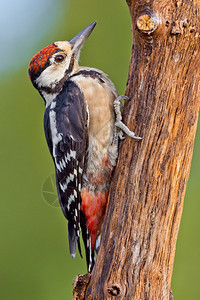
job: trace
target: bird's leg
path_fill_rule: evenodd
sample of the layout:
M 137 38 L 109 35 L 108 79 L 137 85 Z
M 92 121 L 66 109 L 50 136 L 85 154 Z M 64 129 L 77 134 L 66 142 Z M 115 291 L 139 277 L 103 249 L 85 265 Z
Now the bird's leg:
M 123 134 L 124 133 L 133 138 L 137 140 L 141 140 L 143 138 L 135 136 L 135 133 L 129 130 L 129 128 L 122 122 L 121 105 L 121 99 L 130 99 L 126 96 L 118 96 L 113 103 L 116 116 L 116 120 L 115 125 L 116 126 L 118 130 L 119 129 L 117 134 L 120 139 L 124 139 Z

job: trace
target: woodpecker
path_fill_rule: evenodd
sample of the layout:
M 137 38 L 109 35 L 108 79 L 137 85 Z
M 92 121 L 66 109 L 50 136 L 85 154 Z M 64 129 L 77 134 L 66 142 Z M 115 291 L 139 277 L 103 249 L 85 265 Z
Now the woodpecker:
M 119 96 L 115 86 L 105 73 L 97 69 L 79 66 L 78 62 L 82 46 L 96 25 L 96 21 L 84 29 L 69 41 L 63 41 L 55 42 L 39 51 L 30 61 L 29 70 L 29 76 L 33 85 L 39 92 L 45 102 L 44 129 L 48 146 L 54 162 L 58 197 L 64 215 L 68 221 L 68 235 L 70 254 L 75 257 L 77 244 L 81 258 L 80 233 L 81 229 L 86 254 L 87 268 L 90 273 L 95 263 L 95 252 L 98 253 L 101 229 L 106 207 L 112 172 L 118 156 L 118 139 L 123 137 L 123 132 L 136 139 L 140 139 L 122 123 L 121 112 L 121 98 L 127 98 L 123 96 Z

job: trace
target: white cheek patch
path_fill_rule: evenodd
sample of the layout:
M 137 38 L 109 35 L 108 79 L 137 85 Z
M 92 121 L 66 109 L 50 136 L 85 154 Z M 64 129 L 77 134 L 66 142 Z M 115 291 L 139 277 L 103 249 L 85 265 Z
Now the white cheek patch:
M 47 87 L 51 86 L 54 87 L 52 85 L 57 83 L 64 77 L 65 73 L 69 66 L 69 60 L 67 60 L 63 63 L 57 64 L 54 63 L 46 68 L 40 75 L 36 80 L 36 85 L 37 83 L 38 87 Z

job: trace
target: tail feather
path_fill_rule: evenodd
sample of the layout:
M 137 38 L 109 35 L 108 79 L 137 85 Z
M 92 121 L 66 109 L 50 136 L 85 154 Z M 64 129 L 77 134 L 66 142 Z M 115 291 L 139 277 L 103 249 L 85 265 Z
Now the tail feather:
M 77 239 L 76 229 L 74 228 L 74 224 L 72 222 L 68 222 L 68 235 L 69 247 L 70 253 L 73 258 L 75 258 L 76 254 L 76 248 L 78 237 Z
M 91 236 L 86 224 L 85 216 L 81 213 L 81 222 L 82 236 L 84 244 L 86 257 L 87 269 L 89 273 L 91 273 L 95 263 L 95 252 L 98 254 L 100 243 L 100 235 L 98 238 L 95 245 L 94 249 L 92 249 L 91 242 Z M 68 224 L 68 233 L 69 247 L 70 253 L 73 258 L 75 258 L 76 254 L 76 247 L 78 243 L 78 249 L 81 257 L 83 257 L 82 254 L 79 235 L 78 237 L 77 235 L 77 231 L 73 223 L 69 221 Z
M 82 259 L 83 257 L 81 248 L 80 239 L 80 238 L 78 238 L 78 247 L 79 253 L 81 257 Z
M 92 251 L 91 244 L 91 237 L 86 225 L 86 221 L 84 216 L 85 215 L 81 214 L 81 223 L 82 235 L 85 248 L 86 259 L 87 267 L 88 272 L 91 273 L 95 263 L 95 254 L 93 249 Z

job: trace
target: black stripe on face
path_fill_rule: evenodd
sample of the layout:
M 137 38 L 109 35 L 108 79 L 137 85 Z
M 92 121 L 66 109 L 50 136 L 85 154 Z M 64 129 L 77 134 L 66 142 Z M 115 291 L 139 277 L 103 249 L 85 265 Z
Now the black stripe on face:
M 73 52 L 70 62 L 69 67 L 66 71 L 66 74 L 69 75 L 70 75 L 74 67 L 75 58 L 75 54 Z
M 44 86 L 40 87 L 40 90 L 46 92 L 48 94 L 55 94 L 60 93 L 63 87 L 66 80 L 67 80 L 68 76 L 64 76 L 53 88 L 50 84 L 50 86 L 42 87 Z M 54 85 L 54 83 L 51 84 Z

